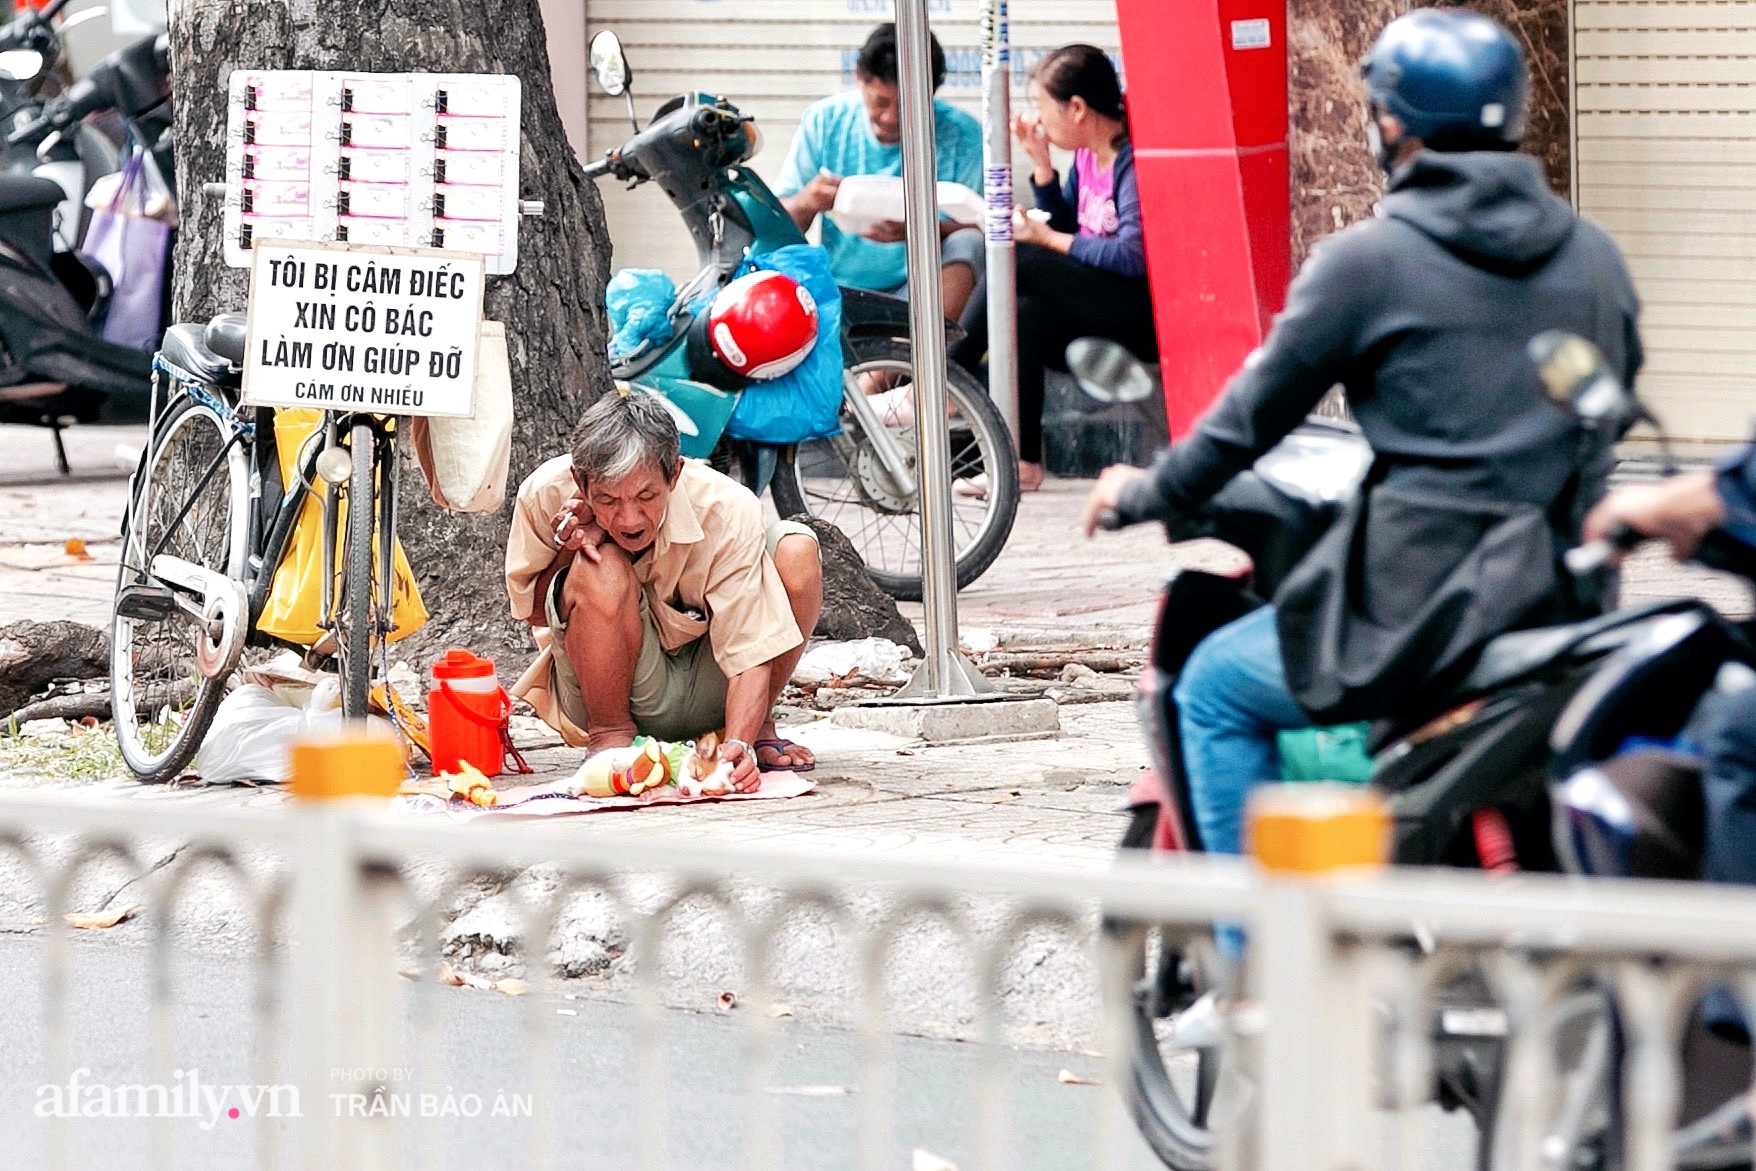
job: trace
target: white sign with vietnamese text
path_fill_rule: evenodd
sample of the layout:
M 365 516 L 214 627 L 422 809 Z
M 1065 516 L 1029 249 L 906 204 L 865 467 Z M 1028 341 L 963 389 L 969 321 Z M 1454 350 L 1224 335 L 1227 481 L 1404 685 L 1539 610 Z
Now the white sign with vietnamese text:
M 310 408 L 392 415 L 469 416 L 472 411 L 484 282 L 483 257 L 422 249 L 262 242 L 253 251 L 242 396 L 245 405 Z

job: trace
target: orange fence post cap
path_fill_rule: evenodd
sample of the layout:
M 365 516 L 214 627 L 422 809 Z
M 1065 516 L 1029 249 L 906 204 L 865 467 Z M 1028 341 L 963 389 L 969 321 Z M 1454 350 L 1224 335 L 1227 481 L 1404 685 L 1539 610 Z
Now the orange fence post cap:
M 328 735 L 310 736 L 292 744 L 290 787 L 296 798 L 307 800 L 321 800 L 355 796 L 389 797 L 395 795 L 407 772 L 401 747 L 393 736 L 350 730 Z
M 1383 800 L 1376 792 L 1356 785 L 1304 783 L 1261 786 L 1251 795 L 1246 814 L 1246 851 L 1270 872 L 1309 875 L 1350 868 L 1383 866 L 1389 861 L 1390 819 Z

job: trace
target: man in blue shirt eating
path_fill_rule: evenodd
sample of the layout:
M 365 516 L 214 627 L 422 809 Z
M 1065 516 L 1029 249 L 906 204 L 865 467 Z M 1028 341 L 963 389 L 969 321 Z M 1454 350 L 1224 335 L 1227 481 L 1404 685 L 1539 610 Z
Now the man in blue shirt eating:
M 856 175 L 902 175 L 902 162 L 896 32 L 894 22 L 877 26 L 859 52 L 855 70 L 857 89 L 822 99 L 806 110 L 776 186 L 781 201 L 802 231 L 833 206 L 842 177 Z M 833 275 L 842 286 L 907 296 L 907 274 L 904 224 L 895 220 L 878 223 L 863 236 L 849 236 L 825 216 L 820 241 L 830 255 Z M 975 119 L 936 97 L 933 104 L 938 177 L 982 192 L 982 132 Z M 977 286 L 986 252 L 981 230 L 941 219 L 941 285 L 945 316 L 957 320 Z M 943 48 L 932 38 L 931 59 L 935 92 L 943 81 L 946 69 Z

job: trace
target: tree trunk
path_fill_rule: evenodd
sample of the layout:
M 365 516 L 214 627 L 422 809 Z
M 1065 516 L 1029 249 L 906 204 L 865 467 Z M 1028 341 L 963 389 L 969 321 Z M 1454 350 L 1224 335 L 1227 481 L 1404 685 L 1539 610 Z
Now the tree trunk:
M 506 323 L 517 412 L 508 503 L 496 513 L 464 516 L 445 513 L 434 506 L 405 446 L 398 527 L 433 619 L 398 655 L 421 665 L 434 647 L 451 643 L 514 661 L 532 646 L 526 628 L 511 618 L 501 578 L 513 490 L 537 464 L 559 452 L 584 407 L 609 385 L 603 300 L 611 249 L 600 198 L 570 149 L 557 111 L 538 0 L 456 3 L 428 0 L 180 0 L 172 6 L 177 152 L 182 218 L 173 276 L 176 319 L 196 321 L 245 306 L 248 273 L 222 265 L 221 201 L 201 195 L 202 184 L 224 179 L 226 81 L 233 69 L 353 69 L 376 72 L 461 72 L 514 74 L 522 81 L 521 196 L 545 203 L 545 215 L 521 221 L 517 272 L 487 281 L 486 316 Z M 583 60 L 562 63 L 563 68 L 585 68 Z
M 109 644 L 107 633 L 80 623 L 65 621 L 21 621 L 0 627 L 0 720 L 4 720 L 48 684 L 59 679 L 87 680 L 108 674 Z

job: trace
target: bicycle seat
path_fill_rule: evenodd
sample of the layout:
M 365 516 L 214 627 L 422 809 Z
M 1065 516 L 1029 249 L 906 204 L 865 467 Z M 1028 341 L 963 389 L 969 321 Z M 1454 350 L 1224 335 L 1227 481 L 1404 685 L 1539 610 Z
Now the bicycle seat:
M 164 360 L 192 376 L 215 385 L 234 386 L 238 384 L 239 374 L 228 359 L 210 350 L 203 340 L 204 327 L 191 323 L 180 323 L 170 327 L 164 335 L 160 351 Z
M 235 366 L 242 366 L 245 358 L 246 332 L 246 316 L 242 313 L 225 313 L 215 316 L 207 325 L 204 332 L 204 342 L 209 351 L 226 359 Z

